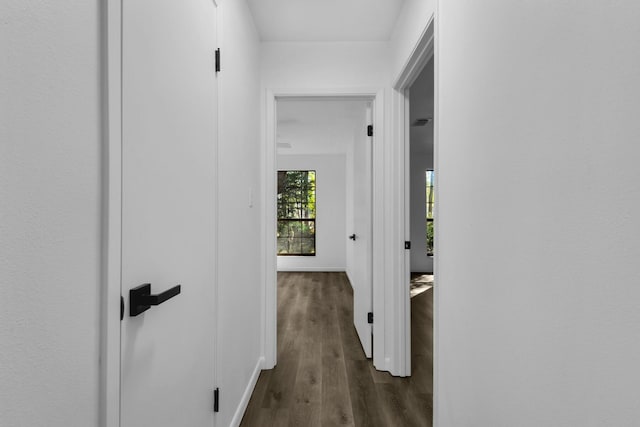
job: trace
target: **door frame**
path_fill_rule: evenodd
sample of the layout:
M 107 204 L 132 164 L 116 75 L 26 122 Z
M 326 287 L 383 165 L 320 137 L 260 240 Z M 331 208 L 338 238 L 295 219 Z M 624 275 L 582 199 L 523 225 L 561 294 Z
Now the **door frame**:
M 122 269 L 122 92 L 122 0 L 104 0 L 100 13 L 101 33 L 101 60 L 102 80 L 101 95 L 103 102 L 102 116 L 101 209 L 101 279 L 99 297 L 99 381 L 98 426 L 103 427 L 120 427 L 121 361 L 121 322 L 120 318 L 122 287 L 121 277 Z M 219 0 L 211 0 L 217 10 L 216 19 L 217 45 L 222 46 L 220 26 L 221 20 Z M 216 184 L 213 189 L 216 219 L 217 224 L 218 197 Z M 215 143 L 215 161 L 218 162 L 218 144 Z M 214 287 L 216 305 L 218 304 L 217 283 Z M 217 337 L 214 337 L 214 354 L 217 354 Z M 217 264 L 218 249 L 216 244 L 214 261 Z M 214 363 L 214 375 L 217 379 L 217 363 Z M 216 228 L 214 239 L 218 241 Z M 219 139 L 219 125 L 217 129 Z
M 406 241 L 411 241 L 410 228 L 410 139 L 409 90 L 420 74 L 429 60 L 435 56 L 435 16 L 431 16 L 407 62 L 393 83 L 393 102 L 395 114 L 394 141 L 401 141 L 398 148 L 400 152 L 397 165 L 397 192 L 404 196 L 401 204 L 400 224 L 397 233 Z M 400 302 L 396 319 L 399 336 L 399 371 L 401 376 L 411 376 L 411 308 L 409 283 L 411 274 L 410 251 L 405 250 L 399 255 L 398 264 L 400 266 L 396 280 L 405 285 L 399 288 L 400 293 L 397 297 Z M 435 349 L 437 344 L 437 310 L 434 309 L 434 376 L 436 371 Z M 434 102 L 434 123 L 437 127 L 437 75 L 434 80 L 435 97 Z M 434 170 L 437 167 L 438 137 L 434 129 Z M 433 245 L 437 245 L 437 219 L 434 223 L 435 241 Z M 434 257 L 434 280 L 437 273 L 437 257 Z M 434 286 L 434 306 L 436 306 L 438 291 Z M 437 182 L 434 188 L 437 196 Z M 434 213 L 437 217 L 437 204 Z
M 385 168 L 384 143 L 385 138 L 384 117 L 384 89 L 315 89 L 309 90 L 291 89 L 265 90 L 263 133 L 264 138 L 261 151 L 263 176 L 262 197 L 263 214 L 262 218 L 263 278 L 263 290 L 262 294 L 263 308 L 263 331 L 261 343 L 264 360 L 263 369 L 271 369 L 277 365 L 277 289 L 276 194 L 277 190 L 276 135 L 277 128 L 276 105 L 278 99 L 355 99 L 369 99 L 372 103 L 375 128 L 373 137 L 372 192 L 372 244 L 373 310 L 376 315 L 376 322 L 373 329 L 373 365 L 380 370 L 388 370 L 389 361 L 385 354 L 385 324 L 384 271 L 383 267 L 384 253 L 384 233 L 383 214 L 386 208 L 382 197 L 384 185 L 383 172 Z
M 122 45 L 122 0 L 108 0 L 104 3 L 102 24 L 104 29 L 102 48 L 103 70 L 107 70 L 103 78 L 102 94 L 104 99 L 103 118 L 104 145 L 103 149 L 102 210 L 103 215 L 102 226 L 102 285 L 100 295 L 101 322 L 100 345 L 100 366 L 99 423 L 100 427 L 120 427 L 120 396 L 121 380 L 120 375 L 121 353 L 120 306 L 122 261 L 121 257 L 122 247 L 122 209 Z

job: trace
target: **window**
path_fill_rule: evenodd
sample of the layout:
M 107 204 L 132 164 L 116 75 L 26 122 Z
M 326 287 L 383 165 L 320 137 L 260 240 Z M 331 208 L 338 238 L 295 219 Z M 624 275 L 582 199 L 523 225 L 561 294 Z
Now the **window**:
M 278 213 L 277 236 L 277 252 L 279 256 L 315 256 L 316 183 L 316 171 L 278 171 L 278 183 L 277 206 Z
M 426 225 L 427 255 L 433 256 L 434 252 L 434 204 L 435 200 L 434 193 L 434 170 L 426 170 Z

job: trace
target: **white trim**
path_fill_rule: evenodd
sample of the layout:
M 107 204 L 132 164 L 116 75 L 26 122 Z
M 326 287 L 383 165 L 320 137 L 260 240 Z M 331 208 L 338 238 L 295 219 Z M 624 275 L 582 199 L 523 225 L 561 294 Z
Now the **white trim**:
M 435 16 L 433 15 L 428 21 L 418 41 L 405 65 L 400 73 L 394 81 L 393 88 L 399 91 L 403 91 L 411 87 L 428 61 L 434 55 L 434 22 Z
M 433 380 L 432 389 L 433 427 L 441 426 L 440 417 L 439 403 L 440 398 L 439 375 L 440 370 L 439 366 L 440 356 L 439 352 L 440 348 L 440 281 L 435 281 L 439 276 L 439 262 L 440 256 L 434 256 L 433 263 L 434 282 L 438 285 L 434 287 L 433 316 Z M 440 78 L 439 67 L 439 61 L 440 51 L 438 42 L 439 38 L 439 1 L 436 1 L 436 7 L 434 19 L 434 121 L 434 171 L 440 170 L 439 152 L 440 154 L 439 117 L 440 94 L 439 85 Z M 440 234 L 438 221 L 439 215 L 439 206 L 437 202 L 434 207 L 434 253 L 439 254 L 440 250 L 439 238 Z M 439 181 L 437 178 L 434 183 L 434 190 L 435 200 L 439 200 Z
M 434 56 L 434 29 L 435 15 L 428 21 L 415 47 L 401 72 L 394 81 L 393 101 L 394 121 L 392 141 L 402 141 L 394 149 L 395 159 L 391 182 L 395 182 L 394 189 L 398 197 L 395 205 L 399 208 L 392 213 L 397 225 L 391 232 L 390 242 L 399 242 L 390 246 L 392 252 L 389 259 L 393 259 L 395 268 L 389 283 L 400 283 L 394 289 L 393 298 L 395 302 L 396 316 L 394 316 L 393 329 L 395 338 L 394 355 L 397 361 L 396 366 L 397 371 L 392 373 L 399 376 L 411 376 L 411 312 L 409 288 L 410 272 L 410 252 L 404 249 L 403 242 L 410 241 L 410 219 L 409 215 L 410 179 L 409 154 L 410 150 L 409 111 L 409 89 L 418 77 L 429 60 Z
M 346 274 L 345 268 L 341 267 L 331 267 L 327 268 L 319 267 L 285 267 L 287 268 L 278 269 L 277 272 L 345 272 Z
M 264 369 L 272 369 L 277 363 L 277 281 L 276 232 L 271 233 L 276 221 L 276 210 L 274 198 L 266 196 L 275 194 L 277 186 L 276 181 L 276 160 L 275 135 L 276 129 L 275 102 L 275 93 L 268 90 L 265 95 L 264 134 L 266 139 L 262 151 L 262 174 L 264 178 L 262 192 L 262 204 L 264 211 L 261 227 L 262 231 L 263 251 L 263 284 L 262 295 L 264 304 L 263 309 L 263 327 L 262 346 L 264 362 Z
M 99 423 L 100 427 L 118 427 L 120 423 L 120 319 L 121 273 L 121 206 L 122 184 L 121 171 L 122 163 L 121 159 L 122 147 L 121 41 L 122 37 L 121 26 L 121 0 L 107 0 L 103 9 L 105 29 L 104 58 L 106 66 L 104 94 L 105 98 L 103 169 L 103 213 L 104 217 L 103 230 L 103 280 L 101 292 L 100 382 Z
M 391 100 L 394 127 L 390 130 L 391 134 L 388 141 L 394 141 L 386 146 L 389 161 L 386 194 L 386 208 L 387 238 L 385 263 L 387 264 L 386 277 L 387 285 L 385 298 L 390 302 L 388 317 L 388 327 L 391 333 L 390 353 L 391 363 L 389 370 L 394 376 L 406 376 L 404 363 L 405 357 L 405 343 L 407 338 L 405 334 L 404 313 L 406 309 L 405 299 L 408 294 L 408 286 L 399 275 L 404 264 L 405 253 L 404 244 L 405 237 L 404 232 L 404 144 L 399 143 L 404 139 L 397 137 L 397 125 L 400 121 L 399 116 L 403 110 L 397 106 L 402 104 L 397 93 L 393 92 Z
M 257 362 L 249 381 L 236 410 L 230 424 L 231 427 L 239 427 L 243 417 L 258 379 L 264 363 L 264 358 L 260 357 Z
M 262 217 L 263 267 L 264 278 L 262 295 L 264 303 L 262 349 L 265 362 L 264 369 L 272 369 L 277 363 L 277 283 L 276 229 L 276 214 L 275 197 L 269 197 L 276 193 L 276 100 L 283 98 L 327 99 L 332 98 L 340 99 L 351 98 L 372 100 L 374 108 L 375 128 L 373 140 L 373 199 L 372 203 L 373 227 L 372 245 L 373 255 L 373 308 L 377 318 L 373 328 L 374 340 L 373 363 L 378 370 L 389 370 L 390 363 L 385 345 L 385 323 L 388 301 L 385 297 L 384 276 L 385 242 L 384 227 L 385 210 L 389 208 L 384 202 L 384 194 L 390 194 L 383 176 L 388 167 L 389 158 L 385 154 L 385 110 L 384 89 L 354 88 L 352 89 L 313 89 L 309 90 L 291 89 L 268 89 L 264 91 L 265 100 L 263 118 L 263 134 L 265 138 L 262 152 L 263 178 L 264 176 L 262 198 L 264 213 Z
M 219 148 L 221 140 L 221 122 L 220 117 L 222 93 L 224 74 L 216 71 L 215 76 L 216 93 L 215 108 L 215 120 L 216 140 L 214 144 L 213 150 L 215 170 L 215 183 L 213 187 L 214 195 L 214 218 L 211 219 L 214 221 L 214 255 L 212 260 L 215 274 L 215 282 L 213 285 L 214 309 L 214 318 L 213 351 L 214 356 L 213 367 L 213 374 L 214 388 L 219 386 L 219 372 L 225 368 L 219 366 L 221 358 L 220 356 L 219 339 L 221 326 L 220 317 L 220 311 L 219 288 L 221 281 L 219 265 L 220 263 L 219 257 L 221 252 L 219 239 L 220 233 L 220 211 L 219 198 L 221 181 L 220 178 L 220 163 Z M 215 40 L 217 47 L 223 50 L 224 46 L 222 22 L 223 22 L 222 15 L 224 8 L 220 7 L 218 1 L 212 0 L 215 10 L 214 14 Z M 217 414 L 214 414 L 214 426 L 218 426 Z
M 353 290 L 353 281 L 348 271 L 344 270 L 345 274 L 346 275 L 350 285 Z
M 372 199 L 371 203 L 372 209 L 372 251 L 373 311 L 375 319 L 373 326 L 373 365 L 377 370 L 391 371 L 388 357 L 389 351 L 386 336 L 387 323 L 391 320 L 388 316 L 388 305 L 390 301 L 385 298 L 385 273 L 386 269 L 385 262 L 386 232 L 386 210 L 390 205 L 386 202 L 389 192 L 385 187 L 388 180 L 385 179 L 390 159 L 386 154 L 389 139 L 385 119 L 385 113 L 386 103 L 384 90 L 379 90 L 376 94 L 373 104 L 374 130 L 372 157 Z
M 215 283 L 213 284 L 214 310 L 214 317 L 213 352 L 214 356 L 213 367 L 213 374 L 214 388 L 219 386 L 219 372 L 225 368 L 219 366 L 221 358 L 220 353 L 219 339 L 221 326 L 220 317 L 220 307 L 219 288 L 221 281 L 219 265 L 220 263 L 219 257 L 221 252 L 219 236 L 220 236 L 220 207 L 219 203 L 220 185 L 220 163 L 219 148 L 221 140 L 221 123 L 220 116 L 223 87 L 220 81 L 224 81 L 224 73 L 214 72 L 215 80 L 216 95 L 215 106 L 215 121 L 216 139 L 213 150 L 215 170 L 215 183 L 213 187 L 214 209 L 214 237 L 214 255 L 212 260 L 215 273 Z M 219 1 L 212 0 L 214 7 L 214 19 L 216 48 L 224 50 L 223 29 L 223 22 L 222 15 L 224 8 L 219 6 Z M 218 414 L 214 414 L 214 426 L 218 426 L 219 422 L 217 418 Z
M 409 90 L 408 88 L 403 91 L 404 105 L 402 106 L 404 114 L 404 119 L 399 123 L 403 124 L 404 140 L 404 202 L 403 207 L 405 211 L 403 220 L 405 225 L 404 230 L 406 241 L 411 241 L 410 219 L 411 217 L 410 205 L 411 191 L 410 157 L 410 124 L 408 119 L 410 116 L 410 107 Z M 404 361 L 404 367 L 406 375 L 410 376 L 412 371 L 411 362 L 411 303 L 410 298 L 411 262 L 411 252 L 405 252 L 403 270 L 401 273 L 403 277 L 403 282 L 408 288 L 405 298 L 404 311 L 405 339 L 404 346 L 405 350 Z

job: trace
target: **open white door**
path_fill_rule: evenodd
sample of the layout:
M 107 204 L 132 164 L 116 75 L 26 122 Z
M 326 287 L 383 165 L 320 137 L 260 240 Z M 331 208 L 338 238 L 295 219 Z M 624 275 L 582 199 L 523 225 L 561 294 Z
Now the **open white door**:
M 126 303 L 121 333 L 121 427 L 213 426 L 215 288 L 215 197 L 217 125 L 217 86 L 214 62 L 216 43 L 216 8 L 212 0 L 123 0 L 122 92 L 123 126 L 122 169 L 122 294 Z M 133 317 L 130 290 L 150 282 L 150 293 L 158 297 L 142 297 L 140 304 L 160 303 Z
M 354 324 L 367 358 L 372 358 L 372 325 L 369 318 L 373 306 L 372 291 L 372 194 L 372 137 L 364 133 L 368 130 L 363 128 L 363 137 L 354 139 L 353 162 L 354 190 L 353 205 L 353 215 L 354 219 L 352 239 L 354 247 L 353 254 L 353 273 L 352 282 L 354 293 Z M 371 105 L 367 105 L 366 123 L 372 125 L 373 117 Z

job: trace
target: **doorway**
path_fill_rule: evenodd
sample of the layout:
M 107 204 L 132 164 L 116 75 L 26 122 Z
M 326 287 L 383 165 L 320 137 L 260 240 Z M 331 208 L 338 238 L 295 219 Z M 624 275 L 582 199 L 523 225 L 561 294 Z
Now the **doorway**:
M 277 173 L 276 220 L 277 270 L 279 275 L 285 272 L 345 272 L 354 292 L 354 323 L 364 352 L 368 358 L 372 358 L 372 329 L 368 313 L 372 313 L 372 237 L 371 180 L 372 138 L 367 127 L 372 124 L 372 100 L 364 98 L 331 98 L 319 99 L 297 98 L 283 98 L 276 101 L 276 163 Z
M 263 190 L 265 211 L 264 230 L 265 252 L 265 312 L 264 369 L 271 369 L 277 363 L 277 271 L 345 271 L 354 287 L 356 317 L 354 324 L 359 333 L 363 349 L 376 365 L 377 335 L 383 345 L 383 328 L 376 329 L 369 321 L 376 304 L 375 257 L 377 233 L 381 233 L 382 227 L 375 224 L 382 219 L 375 213 L 382 201 L 376 194 L 376 186 L 381 185 L 381 179 L 376 179 L 376 170 L 380 171 L 381 156 L 376 137 L 369 135 L 368 124 L 375 124 L 382 132 L 382 108 L 376 108 L 383 92 L 357 91 L 353 93 L 267 93 L 267 139 L 265 145 L 265 169 L 267 176 L 272 175 L 274 180 L 267 180 Z M 318 194 L 313 195 L 314 213 L 309 208 L 303 214 L 318 216 L 301 218 L 304 222 L 287 228 L 279 220 L 278 216 L 286 206 L 279 204 L 278 193 L 287 172 L 303 174 L 308 181 L 313 178 L 313 185 Z M 368 222 L 360 220 L 359 225 L 368 224 L 357 232 L 354 219 L 357 209 L 353 188 L 356 183 L 352 174 L 356 139 L 368 148 L 368 194 Z M 300 133 L 305 127 L 305 120 L 309 128 L 322 129 L 320 143 Z M 364 268 L 355 269 L 356 255 L 365 247 Z M 301 253 L 285 254 L 294 242 L 299 243 L 296 247 Z M 328 116 L 340 119 L 332 123 L 317 123 L 323 116 L 325 121 Z M 335 200 L 340 200 L 345 212 L 337 215 Z M 353 116 L 347 130 L 344 122 L 348 116 Z M 328 190 L 333 182 L 342 182 L 341 186 Z M 319 114 L 318 109 L 328 108 L 329 114 Z M 301 222 L 294 218 L 279 218 L 291 222 Z M 342 175 L 336 168 L 337 163 L 342 164 Z M 309 198 L 296 203 L 309 205 Z M 360 271 L 364 272 L 365 279 L 359 280 Z M 316 155 L 315 164 L 311 159 Z
M 433 261 L 435 256 L 434 239 L 434 210 L 437 202 L 434 191 L 437 174 L 434 165 L 434 131 L 433 127 L 434 105 L 434 61 L 432 57 L 424 67 L 415 81 L 408 90 L 409 102 L 409 158 L 407 163 L 409 187 L 409 197 L 406 204 L 408 210 L 411 247 L 409 252 L 409 263 L 410 325 L 411 329 L 410 340 L 411 349 L 410 356 L 411 375 L 421 386 L 426 395 L 433 397 L 433 329 L 434 285 L 434 276 Z
M 434 105 L 433 66 L 434 62 L 432 58 L 426 65 L 416 80 L 409 89 L 409 187 L 410 196 L 408 203 L 410 223 L 410 238 L 411 242 L 410 265 L 410 270 L 412 274 L 412 297 L 424 288 L 417 285 L 432 279 L 433 273 L 434 244 L 434 216 L 435 200 L 434 187 L 436 174 L 434 168 L 433 109 Z M 416 276 L 432 276 L 422 278 Z
M 426 299 L 419 294 L 426 294 L 428 300 L 427 320 L 416 325 L 424 332 L 422 341 L 427 341 L 430 361 L 419 365 L 428 369 L 428 376 L 432 378 L 437 362 L 433 357 L 437 343 L 437 332 L 432 319 L 437 315 L 438 288 L 433 285 L 437 283 L 437 239 L 437 114 L 435 108 L 437 96 L 435 92 L 437 77 L 434 72 L 436 57 L 434 50 L 434 23 L 433 18 L 426 27 L 406 65 L 394 83 L 394 95 L 398 113 L 398 126 L 394 131 L 404 153 L 399 169 L 402 180 L 399 189 L 404 196 L 402 230 L 405 242 L 402 260 L 404 267 L 397 278 L 402 285 L 400 289 L 401 312 L 397 319 L 401 340 L 400 348 L 403 364 L 401 371 L 403 376 L 413 376 L 416 348 L 412 345 L 415 334 L 413 306 L 417 303 L 417 298 Z M 412 271 L 414 274 L 414 299 L 411 291 Z

